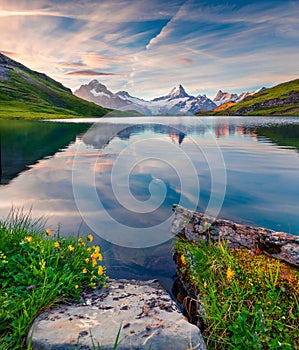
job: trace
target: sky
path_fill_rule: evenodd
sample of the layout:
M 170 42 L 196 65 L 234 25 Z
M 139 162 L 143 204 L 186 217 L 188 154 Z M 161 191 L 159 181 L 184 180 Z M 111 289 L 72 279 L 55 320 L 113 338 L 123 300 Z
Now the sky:
M 291 1 L 263 0 L 206 0 L 57 0 L 0 0 L 0 52 L 24 64 L 30 68 L 47 74 L 73 90 L 93 79 L 97 79 L 112 91 L 126 90 L 132 95 L 147 99 L 165 95 L 175 86 L 182 84 L 190 95 L 205 94 L 212 99 L 219 90 L 237 93 L 255 90 L 263 86 L 269 87 L 299 77 L 299 0 Z

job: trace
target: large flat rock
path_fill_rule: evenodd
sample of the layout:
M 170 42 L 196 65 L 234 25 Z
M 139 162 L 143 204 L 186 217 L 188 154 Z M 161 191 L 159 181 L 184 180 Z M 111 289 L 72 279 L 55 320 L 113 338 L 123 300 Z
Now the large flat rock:
M 95 291 L 86 295 L 80 304 L 63 305 L 39 316 L 34 323 L 28 335 L 28 339 L 32 338 L 32 350 L 69 350 L 73 348 L 85 350 L 90 349 L 97 349 L 99 343 L 102 349 L 114 349 L 114 343 L 121 326 L 118 350 L 149 350 L 168 350 L 207 349 L 198 328 L 187 321 L 182 314 L 176 304 L 157 281 L 115 280 L 110 280 L 108 288 Z

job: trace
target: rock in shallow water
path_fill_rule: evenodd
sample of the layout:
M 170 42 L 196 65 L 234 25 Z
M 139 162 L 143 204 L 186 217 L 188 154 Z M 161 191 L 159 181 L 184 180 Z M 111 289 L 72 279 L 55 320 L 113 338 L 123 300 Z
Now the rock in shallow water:
M 28 341 L 32 335 L 32 350 L 69 350 L 73 347 L 77 349 L 97 349 L 97 345 L 101 344 L 101 349 L 113 349 L 119 328 L 121 327 L 118 350 L 141 350 L 145 349 L 158 350 L 168 350 L 207 349 L 198 328 L 187 322 L 177 306 L 170 296 L 157 281 L 115 280 L 109 280 L 109 288 L 98 290 L 86 295 L 80 304 L 68 306 L 64 305 L 54 309 L 39 316 L 34 323 L 28 335 Z

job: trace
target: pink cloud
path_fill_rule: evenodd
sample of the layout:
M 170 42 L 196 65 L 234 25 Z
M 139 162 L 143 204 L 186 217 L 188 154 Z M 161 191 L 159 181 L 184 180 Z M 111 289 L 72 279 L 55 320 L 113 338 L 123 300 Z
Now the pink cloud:
M 103 72 L 98 72 L 94 70 L 81 70 L 77 71 L 74 71 L 66 73 L 65 74 L 65 75 L 80 76 L 112 76 L 119 75 L 119 74 Z
M 176 60 L 177 62 L 182 64 L 185 65 L 189 65 L 193 63 L 193 60 L 188 58 L 176 58 Z

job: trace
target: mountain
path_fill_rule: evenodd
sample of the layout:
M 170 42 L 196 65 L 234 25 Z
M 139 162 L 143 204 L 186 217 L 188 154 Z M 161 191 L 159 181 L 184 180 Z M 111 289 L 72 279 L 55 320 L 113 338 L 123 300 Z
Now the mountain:
M 188 95 L 183 86 L 181 85 L 172 89 L 169 94 L 154 99 L 150 101 L 145 100 L 132 96 L 127 91 L 120 91 L 116 93 L 113 93 L 107 89 L 107 87 L 96 80 L 93 80 L 87 84 L 83 85 L 73 93 L 77 96 L 107 108 L 111 108 L 121 110 L 135 110 L 142 114 L 148 115 L 169 114 L 194 114 L 201 110 L 213 110 L 216 106 L 216 104 L 204 95 L 203 96 L 199 95 L 196 97 Z
M 66 88 L 60 83 L 42 73 L 36 72 L 0 53 L 0 117 L 46 118 L 73 117 L 102 116 L 111 111 L 81 99 L 73 95 L 70 89 Z
M 244 92 L 240 94 L 224 92 L 223 93 L 220 89 L 213 100 L 214 103 L 218 106 L 225 104 L 229 102 L 235 102 L 237 103 L 241 101 L 247 97 L 252 95 L 256 93 L 255 91 L 245 92 Z M 267 89 L 263 87 L 263 88 L 260 89 L 256 92 L 262 91 L 261 89 Z
M 216 113 L 222 115 L 295 115 L 299 116 L 299 79 L 298 79 L 283 83 L 268 89 L 262 88 L 261 91 L 257 92 L 253 95 L 247 97 L 240 102 L 224 110 Z

